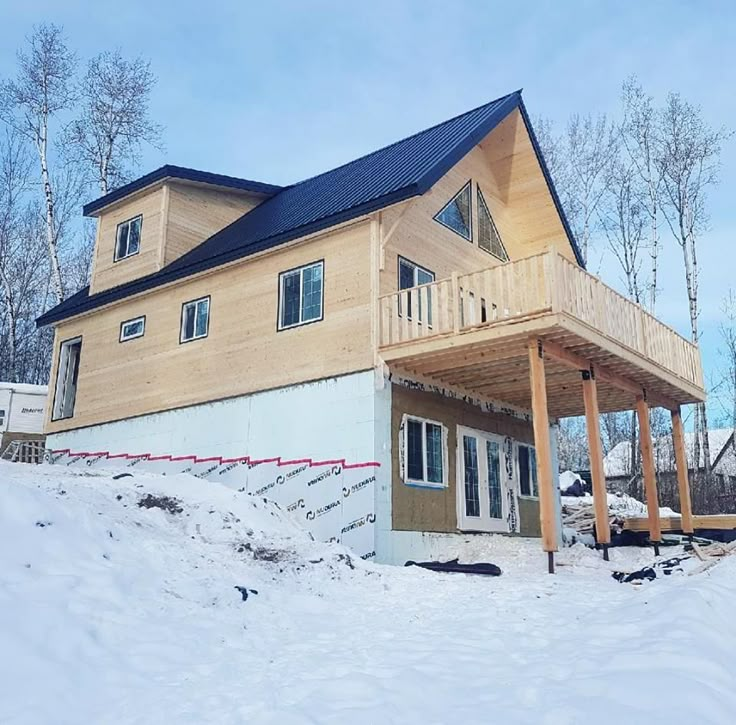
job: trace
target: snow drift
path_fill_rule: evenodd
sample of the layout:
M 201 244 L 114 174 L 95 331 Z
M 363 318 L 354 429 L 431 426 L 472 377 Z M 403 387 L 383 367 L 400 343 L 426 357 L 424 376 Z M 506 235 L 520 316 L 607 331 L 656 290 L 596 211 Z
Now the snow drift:
M 0 721 L 14 723 L 452 723 L 620 723 L 731 722 L 736 704 L 736 629 L 732 614 L 736 585 L 735 556 L 700 576 L 673 575 L 638 588 L 613 582 L 611 568 L 635 568 L 651 561 L 650 550 L 613 550 L 611 566 L 580 545 L 560 553 L 558 576 L 549 577 L 537 542 L 505 537 L 470 538 L 474 556 L 499 564 L 505 575 L 493 580 L 366 564 L 341 546 L 316 543 L 283 511 L 271 504 L 186 475 L 166 477 L 140 473 L 117 479 L 107 471 L 72 472 L 49 466 L 1 464 L 0 469 Z

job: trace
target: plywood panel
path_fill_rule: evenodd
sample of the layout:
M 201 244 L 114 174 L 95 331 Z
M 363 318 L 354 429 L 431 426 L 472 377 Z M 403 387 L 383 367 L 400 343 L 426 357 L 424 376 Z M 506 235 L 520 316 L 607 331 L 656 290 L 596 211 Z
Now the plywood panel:
M 363 222 L 295 247 L 291 247 L 180 282 L 59 325 L 56 331 L 54 361 L 58 356 L 59 341 L 82 334 L 83 340 L 75 414 L 72 419 L 46 424 L 49 433 L 158 411 L 371 368 L 374 362 L 369 330 L 371 310 L 369 267 L 370 245 L 369 222 Z M 324 320 L 277 333 L 278 273 L 323 258 L 325 265 Z M 181 303 L 206 295 L 212 296 L 209 337 L 179 345 Z M 141 315 L 147 315 L 145 336 L 122 344 L 118 342 L 120 322 Z M 308 425 L 309 411 L 295 411 Z

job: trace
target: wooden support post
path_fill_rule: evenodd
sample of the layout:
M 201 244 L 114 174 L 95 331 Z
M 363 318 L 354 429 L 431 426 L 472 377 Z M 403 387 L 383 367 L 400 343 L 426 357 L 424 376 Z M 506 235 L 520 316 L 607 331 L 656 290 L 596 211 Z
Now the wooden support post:
M 589 454 L 594 506 L 597 544 L 602 547 L 606 560 L 608 546 L 610 542 L 610 527 L 600 427 L 597 391 L 597 385 L 593 370 L 582 372 L 583 384 L 583 393 Z
M 679 493 L 681 516 L 681 524 L 683 533 L 693 535 L 694 529 L 687 461 L 684 438 L 684 433 L 680 408 L 671 410 L 672 429 Z
M 548 552 L 549 568 L 550 573 L 554 572 L 554 553 L 557 549 L 557 532 L 555 506 L 554 481 L 550 440 L 550 431 L 547 404 L 546 384 L 542 342 L 534 339 L 529 341 L 528 347 L 532 401 L 533 426 L 536 454 L 542 540 L 544 551 Z
M 661 529 L 657 485 L 649 415 L 649 406 L 644 396 L 636 396 L 636 408 L 639 426 L 639 435 L 648 515 L 650 539 L 654 546 L 655 553 L 659 554 L 659 544 L 661 540 Z

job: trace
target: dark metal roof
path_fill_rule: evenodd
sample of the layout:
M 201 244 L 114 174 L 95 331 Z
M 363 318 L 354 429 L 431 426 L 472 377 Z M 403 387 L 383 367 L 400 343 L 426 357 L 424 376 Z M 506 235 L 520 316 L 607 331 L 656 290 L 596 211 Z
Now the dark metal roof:
M 39 326 L 46 325 L 282 244 L 424 193 L 504 119 L 515 108 L 520 107 L 531 133 L 531 126 L 521 100 L 521 92 L 517 91 L 337 168 L 283 189 L 189 252 L 157 272 L 94 295 L 86 288 L 48 311 L 36 321 Z M 536 140 L 532 135 L 533 143 L 578 261 L 582 264 L 578 249 L 560 206 Z
M 273 195 L 281 191 L 283 187 L 264 183 L 172 165 L 165 165 L 87 204 L 83 208 L 83 216 L 90 216 L 106 206 L 119 200 L 137 191 L 167 178 L 179 179 L 194 182 L 239 190 L 269 196 Z

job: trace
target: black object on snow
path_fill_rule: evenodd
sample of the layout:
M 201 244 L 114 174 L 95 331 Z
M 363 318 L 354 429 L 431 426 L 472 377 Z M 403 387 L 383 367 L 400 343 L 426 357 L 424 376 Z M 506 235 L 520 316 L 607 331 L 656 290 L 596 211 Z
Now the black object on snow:
M 656 573 L 652 567 L 645 567 L 633 573 L 620 572 L 615 572 L 611 575 L 614 579 L 622 583 L 627 583 L 635 581 L 650 581 L 656 579 Z
M 257 595 L 258 591 L 253 589 L 249 589 L 245 587 L 237 586 L 233 587 L 240 592 L 242 597 L 242 601 L 247 601 L 249 594 Z
M 650 581 L 654 579 L 659 575 L 669 576 L 675 571 L 682 571 L 681 567 L 681 563 L 692 557 L 685 556 L 683 557 L 674 557 L 661 561 L 656 562 L 653 566 L 644 567 L 637 571 L 631 573 L 621 572 L 613 572 L 611 577 L 622 583 L 627 583 L 637 581 Z
M 457 558 L 447 562 L 421 562 L 407 561 L 405 566 L 416 566 L 433 571 L 451 573 L 460 573 L 493 576 L 500 576 L 502 573 L 501 569 L 495 564 L 482 562 L 469 564 L 460 564 Z
M 116 480 L 126 477 L 133 477 L 133 474 L 129 473 L 125 472 L 127 473 L 121 473 L 117 474 L 112 477 L 115 481 Z
M 576 481 L 566 488 L 562 495 L 576 497 L 582 497 L 586 495 L 584 485 L 580 480 L 576 480 Z

